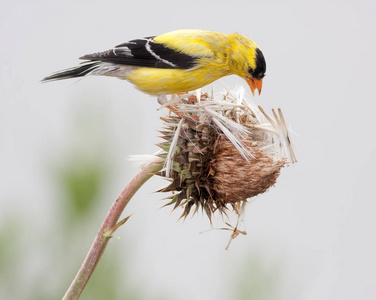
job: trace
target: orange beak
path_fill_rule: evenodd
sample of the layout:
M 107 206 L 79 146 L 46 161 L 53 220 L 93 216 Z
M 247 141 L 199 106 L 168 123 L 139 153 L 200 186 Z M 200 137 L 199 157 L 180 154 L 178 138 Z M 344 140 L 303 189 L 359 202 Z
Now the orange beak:
M 264 79 L 256 79 L 248 77 L 246 80 L 248 84 L 249 85 L 253 95 L 254 95 L 254 91 L 257 89 L 260 95 L 262 87 L 262 80 Z

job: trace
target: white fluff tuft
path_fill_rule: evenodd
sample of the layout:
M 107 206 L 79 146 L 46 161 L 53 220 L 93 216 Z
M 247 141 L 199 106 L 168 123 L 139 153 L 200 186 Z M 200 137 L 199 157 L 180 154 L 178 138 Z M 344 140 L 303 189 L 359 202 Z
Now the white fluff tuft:
M 155 153 L 151 155 L 133 155 L 129 156 L 128 160 L 132 162 L 136 166 L 143 167 L 151 163 L 162 163 L 165 159 L 160 157 L 159 155 L 164 152 L 161 150 L 160 150 Z

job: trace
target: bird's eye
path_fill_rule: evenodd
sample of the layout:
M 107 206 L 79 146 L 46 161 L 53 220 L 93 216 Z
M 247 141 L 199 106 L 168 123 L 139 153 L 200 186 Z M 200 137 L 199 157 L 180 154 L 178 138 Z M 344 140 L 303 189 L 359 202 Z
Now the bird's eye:
M 261 73 L 256 67 L 256 70 L 252 68 L 250 68 L 249 67 L 248 72 L 251 76 L 252 78 L 261 79 L 265 76 L 265 73 L 261 71 Z

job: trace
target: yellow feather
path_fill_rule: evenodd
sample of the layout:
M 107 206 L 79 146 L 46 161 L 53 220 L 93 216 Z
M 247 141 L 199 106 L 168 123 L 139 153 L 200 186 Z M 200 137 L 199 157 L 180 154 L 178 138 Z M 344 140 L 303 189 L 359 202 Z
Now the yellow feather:
M 208 56 L 215 56 L 217 51 L 223 48 L 223 43 L 227 38 L 226 34 L 202 30 L 178 30 L 169 32 L 153 38 L 156 43 L 161 43 L 176 51 L 180 51 L 186 54 L 198 57 Z

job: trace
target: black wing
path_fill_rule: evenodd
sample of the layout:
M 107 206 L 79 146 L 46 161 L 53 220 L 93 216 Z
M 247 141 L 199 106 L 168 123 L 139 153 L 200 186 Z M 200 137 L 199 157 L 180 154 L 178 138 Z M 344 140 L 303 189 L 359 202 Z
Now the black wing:
M 154 43 L 154 37 L 145 37 L 147 38 L 133 40 L 119 45 L 112 49 L 107 51 L 85 55 L 79 59 L 83 59 L 107 62 L 134 66 L 158 68 L 177 69 L 188 69 L 194 67 L 196 64 L 197 57 L 193 57 L 189 55 L 171 49 L 159 43 Z

